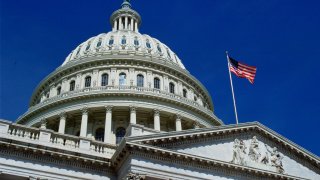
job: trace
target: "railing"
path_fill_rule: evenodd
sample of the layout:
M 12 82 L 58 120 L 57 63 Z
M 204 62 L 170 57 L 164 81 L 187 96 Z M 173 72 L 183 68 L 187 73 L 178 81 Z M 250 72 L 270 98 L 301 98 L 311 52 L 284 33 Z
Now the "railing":
M 28 143 L 32 144 L 45 146 L 51 148 L 53 148 L 92 155 L 107 158 L 111 158 L 114 152 L 115 152 L 116 146 L 102 142 L 97 141 L 86 138 L 83 138 L 75 136 L 57 133 L 50 130 L 28 127 L 21 125 L 15 124 L 11 122 L 5 121 L 0 120 L 0 138 L 2 139 L 19 141 L 23 143 Z
M 201 110 L 211 116 L 213 116 L 213 114 L 211 110 L 206 108 L 198 103 L 194 101 L 176 94 L 171 93 L 157 89 L 153 88 L 142 87 L 132 86 L 102 86 L 97 87 L 92 87 L 80 89 L 78 90 L 65 92 L 61 94 L 47 99 L 34 106 L 30 107 L 27 112 L 22 115 L 22 116 L 17 119 L 21 120 L 24 116 L 28 114 L 32 111 L 52 102 L 58 101 L 63 99 L 67 97 L 72 97 L 80 95 L 83 95 L 83 93 L 105 92 L 115 92 L 113 91 L 119 92 L 124 91 L 122 92 L 139 93 L 141 92 L 146 93 L 150 93 L 150 95 L 158 94 L 156 95 L 159 96 L 163 96 L 161 97 L 172 99 L 189 105 Z
M 13 124 L 9 126 L 7 133 L 8 136 L 15 139 L 23 139 L 29 141 L 35 141 L 39 140 L 39 137 L 40 133 L 39 129 L 35 128 L 29 128 L 21 125 L 15 124 Z
M 80 141 L 79 137 L 60 134 L 52 133 L 51 135 L 50 142 L 55 146 L 60 146 L 68 148 L 75 149 L 79 148 Z

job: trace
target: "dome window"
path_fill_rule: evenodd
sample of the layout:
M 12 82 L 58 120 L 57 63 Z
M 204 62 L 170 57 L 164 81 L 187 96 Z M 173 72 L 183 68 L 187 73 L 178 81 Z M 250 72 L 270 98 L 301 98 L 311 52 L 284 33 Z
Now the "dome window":
M 187 98 L 187 90 L 185 89 L 183 89 L 183 97 L 186 98 Z
M 137 46 L 139 46 L 139 42 L 137 37 L 135 37 L 134 41 L 134 45 Z
M 160 79 L 158 78 L 154 78 L 154 88 L 156 89 L 160 89 Z
M 89 76 L 88 75 L 85 79 L 85 87 L 91 87 L 91 77 Z
M 139 87 L 143 87 L 144 85 L 144 76 L 140 74 L 138 75 L 137 76 L 137 86 Z
M 174 94 L 175 92 L 175 87 L 174 83 L 170 82 L 172 83 L 169 83 L 169 92 Z
M 198 100 L 196 94 L 194 97 L 194 101 L 197 101 Z
M 170 59 L 171 59 L 171 55 L 170 54 L 169 49 L 167 49 L 167 54 Z
M 126 44 L 126 37 L 124 35 L 121 40 L 121 44 L 124 45 Z
M 97 44 L 97 47 L 101 47 L 102 41 L 100 38 Z
M 70 91 L 74 91 L 75 87 L 75 81 L 71 81 L 70 84 L 70 88 L 69 89 Z
M 91 43 L 89 43 L 86 48 L 86 52 L 87 51 L 90 49 Z
M 57 89 L 57 95 L 60 95 L 61 93 L 61 87 L 60 85 Z
M 75 54 L 78 55 L 79 55 L 81 49 L 81 45 L 78 49 L 77 53 Z
M 119 85 L 122 86 L 126 85 L 126 74 L 124 73 L 120 73 L 119 78 Z
M 151 49 L 151 45 L 149 41 L 150 40 L 146 40 L 146 47 L 150 49 Z
M 158 52 L 162 53 L 162 52 L 161 48 L 159 44 L 157 44 L 157 48 Z
M 108 74 L 103 74 L 101 77 L 101 86 L 105 86 L 108 85 Z
M 46 97 L 47 98 L 51 97 L 50 96 L 49 92 L 47 92 Z
M 112 36 L 109 41 L 109 45 L 112 46 L 114 44 L 114 40 L 113 36 Z

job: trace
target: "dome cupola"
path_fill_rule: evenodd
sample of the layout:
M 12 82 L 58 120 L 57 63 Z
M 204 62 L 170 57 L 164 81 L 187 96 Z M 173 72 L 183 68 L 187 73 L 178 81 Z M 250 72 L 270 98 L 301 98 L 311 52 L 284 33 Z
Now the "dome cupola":
M 112 28 L 113 32 L 120 30 L 131 31 L 139 32 L 139 27 L 141 23 L 141 16 L 135 10 L 131 9 L 131 7 L 130 0 L 124 0 L 124 1 L 121 6 L 121 9 L 120 9 L 116 11 L 111 15 L 110 21 Z

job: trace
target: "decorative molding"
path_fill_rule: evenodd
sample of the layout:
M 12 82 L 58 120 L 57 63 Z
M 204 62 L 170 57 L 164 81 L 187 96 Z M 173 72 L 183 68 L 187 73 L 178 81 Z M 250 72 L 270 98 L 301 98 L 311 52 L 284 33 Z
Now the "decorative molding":
M 145 180 L 145 178 L 146 180 L 145 175 L 141 175 L 137 173 L 133 173 L 131 171 L 128 175 L 127 173 L 126 180 Z
M 135 114 L 137 107 L 135 106 L 129 106 L 130 110 L 130 112 L 134 112 Z
M 106 112 L 107 113 L 112 113 L 113 106 L 105 106 Z
M 67 118 L 67 113 L 65 112 L 61 112 L 59 115 L 60 118 Z
M 89 107 L 85 106 L 81 109 L 81 111 L 83 115 L 87 115 L 88 113 L 88 108 Z
M 154 111 L 154 116 L 160 116 L 160 111 L 161 110 L 157 109 L 152 110 Z

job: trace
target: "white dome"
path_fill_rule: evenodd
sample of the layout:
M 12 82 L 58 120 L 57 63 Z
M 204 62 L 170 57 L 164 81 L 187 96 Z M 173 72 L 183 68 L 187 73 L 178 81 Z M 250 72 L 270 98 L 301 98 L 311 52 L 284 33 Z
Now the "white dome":
M 105 54 L 112 55 L 117 55 L 119 52 L 124 51 L 130 53 L 130 51 L 146 56 L 146 55 L 150 55 L 154 58 L 160 58 L 166 60 L 170 63 L 179 67 L 185 70 L 185 68 L 181 61 L 178 57 L 169 47 L 162 43 L 158 40 L 147 35 L 143 35 L 137 32 L 131 31 L 121 31 L 103 33 L 97 36 L 91 38 L 81 44 L 70 53 L 67 57 L 62 65 L 63 66 L 66 64 L 74 62 L 79 61 L 86 57 L 90 57 L 101 56 Z M 125 42 L 122 41 L 125 39 Z

